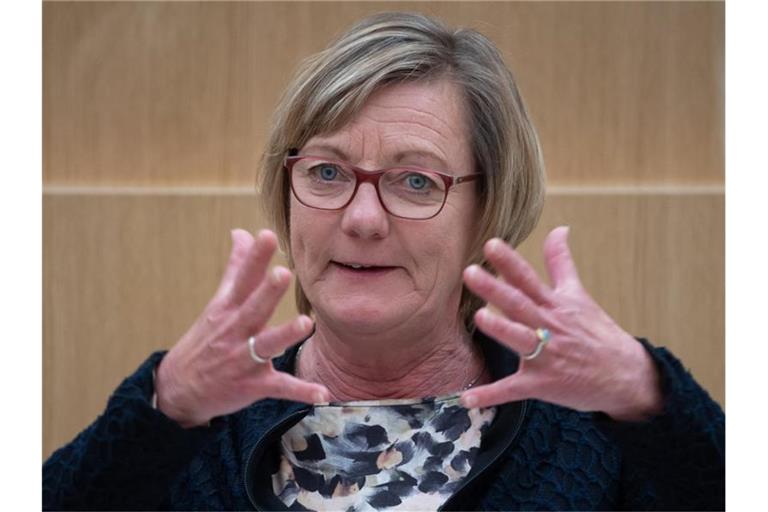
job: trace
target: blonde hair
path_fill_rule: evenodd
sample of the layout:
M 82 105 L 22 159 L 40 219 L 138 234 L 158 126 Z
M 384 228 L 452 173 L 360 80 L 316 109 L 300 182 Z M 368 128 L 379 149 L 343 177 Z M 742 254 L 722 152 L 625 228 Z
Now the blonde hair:
M 467 264 L 478 263 L 487 267 L 482 251 L 483 242 L 496 236 L 516 247 L 535 227 L 543 206 L 545 182 L 543 161 L 539 141 L 513 77 L 493 43 L 475 30 L 460 28 L 453 31 L 436 19 L 419 14 L 394 12 L 373 15 L 358 22 L 327 48 L 304 61 L 282 97 L 274 115 L 271 132 L 256 180 L 262 207 L 274 227 L 291 266 L 289 224 L 290 187 L 282 165 L 289 151 L 302 148 L 314 135 L 333 133 L 353 118 L 373 92 L 395 82 L 448 78 L 463 90 L 470 124 L 469 131 L 476 171 L 484 173 L 485 178 L 477 182 L 479 219 L 475 238 L 471 243 Z M 465 289 L 462 293 L 460 315 L 470 329 L 473 315 L 483 302 Z M 297 307 L 301 313 L 310 314 L 311 306 L 297 279 L 296 286 Z

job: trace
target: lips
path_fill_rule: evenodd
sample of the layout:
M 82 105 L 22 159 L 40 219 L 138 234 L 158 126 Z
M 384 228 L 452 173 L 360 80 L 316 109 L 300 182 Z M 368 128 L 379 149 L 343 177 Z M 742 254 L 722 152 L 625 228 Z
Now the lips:
M 335 261 L 330 262 L 335 266 L 343 270 L 362 273 L 373 273 L 387 271 L 395 269 L 397 267 L 391 266 L 377 265 L 351 262 L 345 263 Z

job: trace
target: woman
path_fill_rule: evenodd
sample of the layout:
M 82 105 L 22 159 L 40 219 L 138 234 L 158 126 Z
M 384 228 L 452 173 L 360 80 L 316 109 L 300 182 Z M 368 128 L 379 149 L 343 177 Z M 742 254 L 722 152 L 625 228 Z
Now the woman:
M 279 104 L 259 180 L 263 203 L 277 230 L 257 234 L 233 230 L 233 250 L 218 290 L 198 320 L 168 353 L 155 353 L 114 393 L 103 416 L 46 462 L 43 475 L 45 508 L 304 509 L 314 510 L 724 508 L 724 416 L 672 355 L 626 333 L 592 300 L 581 285 L 567 245 L 568 228 L 557 228 L 548 235 L 543 251 L 552 285 L 545 284 L 513 248 L 533 230 L 543 202 L 543 167 L 537 139 L 513 79 L 493 44 L 475 31 L 449 29 L 425 16 L 393 13 L 364 19 L 328 48 L 306 62 Z M 290 258 L 301 316 L 282 326 L 266 327 L 274 308 L 288 287 L 292 271 L 267 266 L 280 242 Z

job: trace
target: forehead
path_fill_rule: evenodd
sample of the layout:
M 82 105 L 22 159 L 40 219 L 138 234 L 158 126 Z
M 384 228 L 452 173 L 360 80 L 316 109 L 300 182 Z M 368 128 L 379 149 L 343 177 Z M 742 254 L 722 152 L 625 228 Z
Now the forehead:
M 408 82 L 385 86 L 371 95 L 357 114 L 346 124 L 334 132 L 312 137 L 302 149 L 302 154 L 318 154 L 336 157 L 355 163 L 368 162 L 383 166 L 404 163 L 437 166 L 445 170 L 466 170 L 471 163 L 469 132 L 464 99 L 459 86 L 446 79 L 432 81 Z

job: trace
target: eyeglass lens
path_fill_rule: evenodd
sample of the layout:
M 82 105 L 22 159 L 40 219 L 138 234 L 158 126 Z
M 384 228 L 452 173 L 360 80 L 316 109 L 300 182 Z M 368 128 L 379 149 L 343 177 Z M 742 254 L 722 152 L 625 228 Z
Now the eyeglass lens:
M 386 171 L 380 178 L 378 184 L 379 195 L 386 209 L 395 215 L 408 218 L 419 219 L 428 218 L 439 212 L 445 199 L 446 193 L 445 183 L 439 175 L 427 171 L 403 168 L 394 168 Z M 356 174 L 350 166 L 337 162 L 325 161 L 321 159 L 306 158 L 297 161 L 293 167 L 292 176 L 293 190 L 299 200 L 307 206 L 324 209 L 338 209 L 348 203 L 356 187 Z

